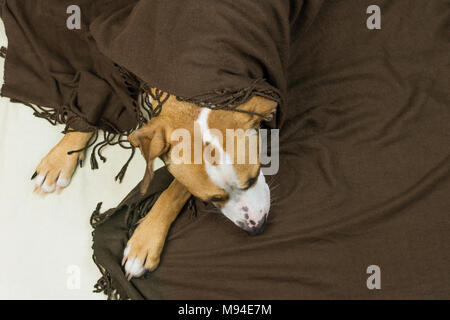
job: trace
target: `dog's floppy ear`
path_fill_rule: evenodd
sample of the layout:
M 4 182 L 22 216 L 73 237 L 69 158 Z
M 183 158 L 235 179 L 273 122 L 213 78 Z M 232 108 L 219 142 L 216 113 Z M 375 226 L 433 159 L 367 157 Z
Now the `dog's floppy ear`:
M 160 119 L 156 118 L 151 120 L 143 127 L 131 133 L 127 138 L 134 147 L 139 147 L 147 163 L 144 177 L 140 185 L 140 192 L 144 195 L 147 191 L 153 176 L 153 163 L 154 159 L 166 153 L 169 148 L 169 144 L 167 140 L 167 129 L 164 121 Z

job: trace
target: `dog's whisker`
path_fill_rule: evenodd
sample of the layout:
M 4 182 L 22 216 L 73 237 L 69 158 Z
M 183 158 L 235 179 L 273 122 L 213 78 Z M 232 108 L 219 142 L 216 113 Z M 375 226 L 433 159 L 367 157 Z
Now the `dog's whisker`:
M 272 194 L 273 191 L 278 189 L 280 185 L 275 185 L 277 186 L 270 187 L 270 191 Z
M 279 182 L 276 180 L 278 180 L 278 176 L 274 176 L 276 177 L 271 178 L 269 182 L 268 183 L 269 187 L 272 186 L 275 182 Z
M 276 183 L 277 183 L 274 179 L 272 182 L 271 180 L 268 184 L 269 187 L 271 187 Z
M 272 204 L 278 201 L 279 199 L 279 197 L 272 197 L 270 200 L 270 204 Z
M 270 184 L 269 187 L 271 188 L 279 186 L 281 184 L 278 182 L 274 182 Z

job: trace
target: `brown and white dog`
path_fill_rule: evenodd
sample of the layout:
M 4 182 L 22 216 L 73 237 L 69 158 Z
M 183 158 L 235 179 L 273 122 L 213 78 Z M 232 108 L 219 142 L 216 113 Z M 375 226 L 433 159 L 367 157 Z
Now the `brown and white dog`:
M 263 118 L 253 114 L 201 108 L 191 103 L 179 101 L 174 96 L 170 96 L 158 117 L 153 118 L 143 127 L 135 131 L 128 138 L 133 146 L 139 147 L 147 162 L 146 172 L 140 190 L 145 193 L 153 175 L 153 161 L 158 157 L 163 159 L 169 171 L 175 178 L 169 187 L 161 195 L 149 213 L 141 221 L 124 250 L 123 264 L 128 278 L 139 277 L 147 270 L 151 271 L 157 268 L 168 231 L 172 223 L 192 195 L 205 201 L 213 203 L 229 219 L 239 227 L 252 234 L 257 234 L 263 231 L 270 208 L 270 190 L 260 169 L 259 154 L 256 163 L 234 161 L 238 156 L 237 152 L 229 152 L 226 141 L 219 141 L 214 133 L 220 131 L 225 137 L 228 129 L 241 129 L 245 132 L 250 129 L 258 129 Z M 85 146 L 91 137 L 92 133 L 72 132 L 65 135 L 55 148 L 42 160 L 37 169 L 36 190 L 47 193 L 67 187 L 78 162 L 83 160 L 84 153 L 68 155 L 69 151 L 81 149 Z M 232 161 L 211 161 L 191 162 L 175 161 L 173 150 L 181 141 L 173 138 L 173 132 L 181 128 L 190 133 L 192 149 L 196 144 L 195 138 L 200 136 L 202 154 L 207 148 L 219 158 Z M 261 97 L 254 97 L 247 102 L 241 105 L 239 109 L 270 117 L 276 112 L 277 103 Z M 248 144 L 249 135 L 237 135 L 235 139 L 227 144 L 242 143 Z

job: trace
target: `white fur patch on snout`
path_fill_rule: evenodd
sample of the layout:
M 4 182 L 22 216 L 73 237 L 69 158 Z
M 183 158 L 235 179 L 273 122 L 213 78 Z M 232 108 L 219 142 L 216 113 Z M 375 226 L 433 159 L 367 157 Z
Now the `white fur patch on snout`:
M 245 229 L 257 227 L 258 226 L 265 221 L 270 209 L 270 190 L 265 180 L 264 174 L 260 173 L 257 183 L 251 188 L 245 191 L 237 190 L 230 194 L 230 198 L 226 205 L 222 209 L 222 213 L 240 227 Z

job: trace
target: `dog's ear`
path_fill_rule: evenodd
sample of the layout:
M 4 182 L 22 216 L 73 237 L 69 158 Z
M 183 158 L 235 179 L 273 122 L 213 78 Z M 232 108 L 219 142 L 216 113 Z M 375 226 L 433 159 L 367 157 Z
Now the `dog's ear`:
M 167 138 L 167 128 L 165 122 L 160 119 L 156 118 L 151 120 L 143 127 L 131 133 L 127 138 L 134 147 L 139 147 L 147 163 L 144 177 L 140 185 L 140 192 L 144 195 L 148 190 L 148 188 L 153 177 L 153 161 L 167 152 L 169 148 L 169 144 Z

